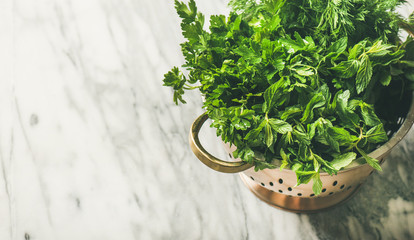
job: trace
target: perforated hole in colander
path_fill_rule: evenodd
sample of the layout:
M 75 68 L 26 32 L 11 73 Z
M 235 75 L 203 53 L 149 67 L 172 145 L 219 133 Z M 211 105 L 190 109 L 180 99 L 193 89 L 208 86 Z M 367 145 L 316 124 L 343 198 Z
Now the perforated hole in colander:
M 269 182 L 269 185 L 272 186 L 273 186 L 273 182 Z
M 288 187 L 288 191 L 292 191 L 292 188 L 290 187 Z
M 296 195 L 301 196 L 302 196 L 302 193 L 299 193 Z
M 343 189 L 345 186 L 346 185 L 341 185 L 340 189 Z
M 336 181 L 334 181 L 333 184 L 333 186 L 336 186 L 338 182 Z
M 281 179 L 278 180 L 280 184 L 283 184 L 283 179 L 279 178 Z

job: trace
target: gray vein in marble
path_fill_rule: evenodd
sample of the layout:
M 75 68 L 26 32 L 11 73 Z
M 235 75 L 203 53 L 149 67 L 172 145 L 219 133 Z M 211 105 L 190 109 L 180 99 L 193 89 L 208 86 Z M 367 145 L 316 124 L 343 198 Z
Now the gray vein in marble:
M 5 194 L 7 195 L 7 202 L 2 202 L 2 204 L 7 204 L 8 212 L 8 216 L 11 223 L 10 224 L 10 229 L 8 229 L 8 234 L 7 234 L 10 238 L 11 239 L 13 235 L 14 231 L 14 226 L 13 221 L 15 220 L 14 217 L 13 212 L 12 189 L 11 191 L 12 184 L 9 179 L 10 179 L 10 175 L 7 173 L 10 173 L 6 170 L 6 166 L 5 161 L 6 161 L 5 157 L 2 152 L 2 148 L 0 146 L 0 158 L 2 170 L 2 175 L 4 183 Z M 13 134 L 11 134 L 10 145 L 11 145 L 9 154 L 10 158 L 12 158 L 13 154 L 13 142 L 14 142 L 13 138 Z M 8 159 L 10 163 L 10 159 Z
M 86 125 L 87 122 L 87 118 L 86 120 L 85 112 L 74 99 L 70 90 L 66 87 L 64 87 L 64 93 L 69 102 L 69 107 L 74 109 L 81 118 Z
M 9 181 L 8 171 L 6 171 L 5 160 L 2 151 L 1 147 L 0 149 L 0 158 L 2 170 L 2 176 L 4 183 L 4 187 L 10 206 L 11 200 L 11 194 L 9 189 L 11 185 L 11 184 Z M 13 134 L 11 137 L 11 143 L 10 156 L 12 156 L 13 142 Z
M 38 169 L 38 165 L 37 164 L 35 155 L 32 149 L 31 142 L 27 134 L 26 128 L 23 121 L 19 107 L 19 103 L 17 98 L 14 99 L 16 113 L 19 126 L 19 127 L 22 132 L 25 142 L 26 146 L 27 146 L 31 156 L 30 157 L 36 167 L 36 173 L 37 179 L 39 183 L 41 186 L 41 195 L 45 205 L 48 224 L 53 227 L 51 215 L 48 207 L 46 207 L 50 204 L 50 200 L 46 194 L 46 193 L 43 188 L 46 184 L 43 180 Z

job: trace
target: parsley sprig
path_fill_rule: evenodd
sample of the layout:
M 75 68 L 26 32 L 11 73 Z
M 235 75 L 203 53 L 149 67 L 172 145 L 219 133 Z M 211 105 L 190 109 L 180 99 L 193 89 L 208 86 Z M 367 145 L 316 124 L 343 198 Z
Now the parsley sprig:
M 176 66 L 165 75 L 164 85 L 174 88 L 174 103 L 185 102 L 182 96 L 186 90 L 198 89 L 205 98 L 204 107 L 219 137 L 237 147 L 234 156 L 255 165 L 256 170 L 275 167 L 279 165 L 281 169 L 288 167 L 297 173 L 297 185 L 313 180 L 313 191 L 317 196 L 322 191 L 321 172 L 335 174 L 360 156 L 375 169 L 382 170 L 377 160 L 366 154 L 388 140 L 391 133 L 397 129 L 396 119 L 404 115 L 408 96 L 414 85 L 414 40 L 410 37 L 403 43 L 398 38 L 400 28 L 414 30 L 413 17 L 404 19 L 394 11 L 403 0 L 376 0 L 372 1 L 356 0 L 234 0 L 229 3 L 233 10 L 229 16 L 217 15 L 210 17 L 208 31 L 205 27 L 205 16 L 198 11 L 194 0 L 190 0 L 187 4 L 175 0 L 175 6 L 178 14 L 182 20 L 181 27 L 186 41 L 180 45 L 186 62 L 183 66 L 189 73 L 185 75 Z

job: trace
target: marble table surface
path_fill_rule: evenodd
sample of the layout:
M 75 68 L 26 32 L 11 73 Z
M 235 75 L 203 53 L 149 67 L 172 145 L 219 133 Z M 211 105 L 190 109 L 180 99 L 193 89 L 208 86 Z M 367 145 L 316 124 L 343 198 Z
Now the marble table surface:
M 196 92 L 186 95 L 187 105 L 173 105 L 171 90 L 162 86 L 163 75 L 173 66 L 183 64 L 179 45 L 183 40 L 172 0 L 39 0 L 35 1 L 3 0 L 0 4 L 0 163 L 0 240 L 106 240 L 157 239 L 414 239 L 414 130 L 400 143 L 387 160 L 381 173 L 374 173 L 356 196 L 342 206 L 316 214 L 295 214 L 275 209 L 257 199 L 242 183 L 239 176 L 215 172 L 200 163 L 189 149 L 187 137 L 191 123 L 202 111 L 200 98 Z M 203 129 L 202 140 L 208 150 L 221 157 L 227 157 L 213 130 L 208 128 Z M 198 7 L 207 15 L 228 12 L 225 0 L 198 0 Z M 400 10 L 406 14 L 414 8 L 408 6 Z

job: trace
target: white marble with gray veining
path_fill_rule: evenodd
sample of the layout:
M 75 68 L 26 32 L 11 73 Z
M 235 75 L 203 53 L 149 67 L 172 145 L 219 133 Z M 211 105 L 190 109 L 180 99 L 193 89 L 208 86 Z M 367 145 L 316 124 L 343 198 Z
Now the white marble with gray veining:
M 162 87 L 163 74 L 173 66 L 183 63 L 179 46 L 182 40 L 178 19 L 171 0 L 3 0 L 0 4 L 0 228 L 0 240 L 75 240 L 191 239 L 414 239 L 414 192 L 412 188 L 414 180 L 414 130 L 393 152 L 385 164 L 383 173 L 374 173 L 359 193 L 346 204 L 325 212 L 311 215 L 287 213 L 273 208 L 255 198 L 244 186 L 238 176 L 214 172 L 200 163 L 188 147 L 187 136 L 191 122 L 202 112 L 200 98 L 195 92 L 186 95 L 187 105 L 174 106 L 170 89 Z M 221 157 L 226 157 L 212 129 L 204 128 L 202 140 L 208 150 Z M 198 1 L 199 9 L 207 14 L 228 13 L 225 0 Z

